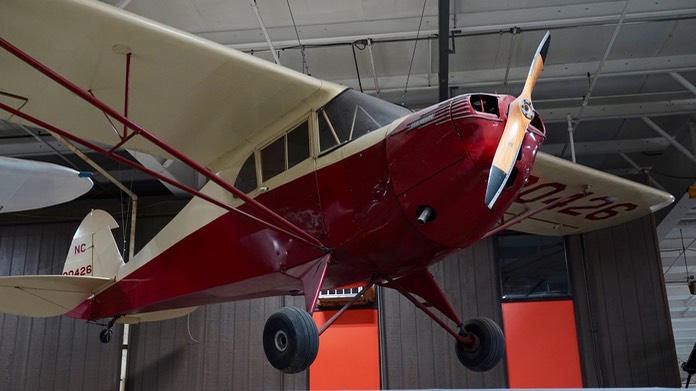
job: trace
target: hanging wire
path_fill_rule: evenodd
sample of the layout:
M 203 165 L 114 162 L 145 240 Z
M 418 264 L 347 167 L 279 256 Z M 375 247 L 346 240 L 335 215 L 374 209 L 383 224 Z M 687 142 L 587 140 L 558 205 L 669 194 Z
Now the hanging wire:
M 187 327 L 188 335 L 191 341 L 195 342 L 193 343 L 198 343 L 199 341 L 193 338 L 191 331 L 190 324 L 190 318 L 191 314 L 190 312 L 187 316 Z
M 409 82 L 416 51 L 418 40 L 419 42 L 419 35 L 421 30 L 422 22 L 424 17 L 424 13 L 426 6 L 427 0 L 424 0 L 423 6 L 419 22 L 416 38 L 414 43 L 414 47 L 411 60 L 410 61 L 408 73 L 406 82 L 404 90 L 401 101 L 401 105 L 404 106 L 405 104 L 405 99 Z
M 684 239 L 682 230 L 681 228 L 679 229 L 680 233 L 681 241 L 683 254 L 684 256 L 685 269 L 686 275 L 686 280 L 689 281 L 689 275 L 687 257 L 686 252 L 686 248 L 684 244 Z
M 692 240 L 687 246 L 684 245 L 683 236 L 682 234 L 681 238 L 682 242 L 682 249 L 681 249 L 679 254 L 678 255 L 672 263 L 667 269 L 667 270 L 663 272 L 663 276 L 666 276 L 667 274 L 676 263 L 683 254 L 685 258 L 685 263 L 686 261 L 686 250 L 690 249 L 690 248 L 696 241 L 696 239 Z M 680 235 L 681 233 L 681 228 L 680 230 Z M 688 281 L 688 277 L 687 275 L 687 279 Z
M 305 48 L 302 44 L 300 38 L 297 26 L 294 17 L 289 1 L 290 0 L 286 0 L 289 11 L 298 42 L 301 50 L 302 60 L 302 70 L 304 74 L 305 72 L 308 76 L 312 76 L 311 75 L 306 59 L 305 52 Z

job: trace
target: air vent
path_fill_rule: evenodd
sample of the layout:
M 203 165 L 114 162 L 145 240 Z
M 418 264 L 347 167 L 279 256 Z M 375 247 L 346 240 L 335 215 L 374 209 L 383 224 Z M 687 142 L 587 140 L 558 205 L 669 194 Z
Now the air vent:
M 471 95 L 470 100 L 471 105 L 475 111 L 485 113 L 492 114 L 499 117 L 498 100 L 496 96 L 479 94 Z

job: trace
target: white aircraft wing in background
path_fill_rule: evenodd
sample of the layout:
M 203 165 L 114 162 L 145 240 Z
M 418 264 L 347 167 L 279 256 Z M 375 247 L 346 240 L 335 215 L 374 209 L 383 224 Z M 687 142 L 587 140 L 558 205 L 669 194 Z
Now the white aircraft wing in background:
M 41 208 L 70 201 L 86 193 L 92 188 L 93 184 L 89 173 L 81 172 L 55 164 L 7 157 L 0 157 L 0 213 L 14 212 Z

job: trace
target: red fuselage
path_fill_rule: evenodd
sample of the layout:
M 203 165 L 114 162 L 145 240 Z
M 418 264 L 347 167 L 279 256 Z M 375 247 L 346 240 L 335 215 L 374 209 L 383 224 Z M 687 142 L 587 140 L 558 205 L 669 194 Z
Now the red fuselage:
M 317 238 L 333 252 L 323 287 L 327 289 L 369 279 L 375 275 L 397 277 L 439 261 L 447 254 L 475 243 L 493 227 L 511 203 L 529 175 L 536 152 L 544 138 L 545 130 L 540 120 L 534 120 L 526 133 L 513 173 L 493 208 L 489 209 L 483 204 L 487 178 L 493 157 L 505 125 L 507 107 L 514 97 L 493 95 L 463 95 L 407 116 L 384 138 L 360 151 L 258 196 L 257 200 Z M 82 318 L 100 318 L 121 314 L 144 312 L 273 295 L 293 294 L 302 290 L 299 281 L 286 275 L 284 271 L 322 255 L 321 251 L 293 240 L 232 213 L 226 213 L 177 243 L 68 314 Z M 417 219 L 424 207 L 430 207 L 435 213 L 426 224 L 418 224 Z M 247 204 L 240 208 L 253 213 Z M 330 153 L 341 153 L 340 148 Z

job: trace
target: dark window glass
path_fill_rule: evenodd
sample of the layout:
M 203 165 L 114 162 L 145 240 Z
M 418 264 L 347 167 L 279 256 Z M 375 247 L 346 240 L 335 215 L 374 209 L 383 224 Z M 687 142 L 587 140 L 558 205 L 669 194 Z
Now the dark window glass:
M 296 128 L 287 134 L 288 162 L 288 168 L 290 168 L 310 157 L 309 142 L 309 137 L 308 122 L 304 122 Z
M 255 156 L 253 153 L 245 162 L 242 167 L 236 180 L 234 186 L 238 189 L 245 193 L 248 193 L 253 190 L 257 188 L 256 167 Z
M 524 300 L 546 298 L 566 297 L 571 295 L 568 277 L 564 238 L 530 235 L 512 235 L 498 235 L 499 260 L 502 295 L 503 300 Z
M 319 128 L 320 150 L 324 151 L 338 144 L 338 143 L 330 127 L 323 114 L 324 113 L 319 113 L 318 117 L 319 123 Z
M 472 95 L 470 98 L 471 106 L 477 111 L 492 114 L 499 116 L 498 104 L 498 100 L 496 96 L 486 95 Z
M 282 137 L 261 150 L 262 177 L 262 181 L 266 181 L 279 174 L 285 170 L 285 137 Z
M 395 120 L 411 113 L 409 109 L 391 103 L 353 90 L 347 90 L 327 104 L 319 114 L 320 128 L 320 145 L 322 151 L 337 145 L 336 136 L 340 144 L 353 140 L 390 123 Z M 335 138 L 323 116 L 323 112 L 327 116 L 335 132 Z

